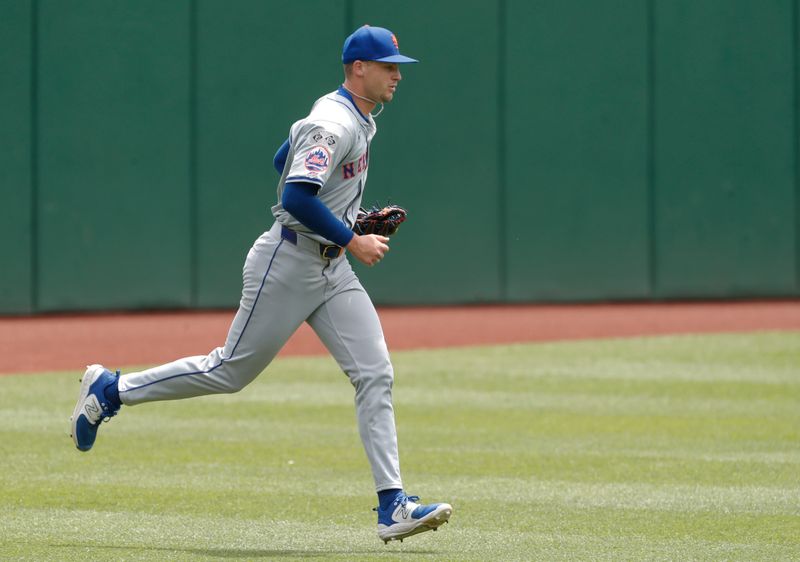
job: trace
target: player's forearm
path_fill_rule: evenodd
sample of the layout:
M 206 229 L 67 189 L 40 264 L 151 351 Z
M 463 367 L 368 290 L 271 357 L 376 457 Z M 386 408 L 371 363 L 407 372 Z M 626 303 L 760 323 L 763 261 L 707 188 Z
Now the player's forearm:
M 292 182 L 285 184 L 281 201 L 282 207 L 307 228 L 340 246 L 345 247 L 355 235 L 341 220 L 337 219 L 329 209 L 317 197 L 318 186 L 309 183 Z

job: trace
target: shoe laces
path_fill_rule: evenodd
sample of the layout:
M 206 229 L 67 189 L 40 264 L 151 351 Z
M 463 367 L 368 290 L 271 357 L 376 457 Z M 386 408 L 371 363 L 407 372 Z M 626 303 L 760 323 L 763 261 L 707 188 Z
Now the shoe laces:
M 114 408 L 110 405 L 107 400 L 101 403 L 102 415 L 100 423 L 104 422 L 108 422 L 112 417 L 116 416 L 119 411 L 120 407 Z M 119 369 L 115 373 L 117 378 L 119 378 L 121 373 Z
M 112 410 L 110 406 L 103 404 L 102 407 L 103 414 L 100 421 L 103 422 L 107 422 L 113 417 L 117 415 L 119 409 Z
M 106 400 L 100 404 L 102 412 L 99 424 L 100 423 L 107 422 L 113 417 L 116 416 L 119 411 L 120 407 L 113 408 L 106 398 Z
M 407 505 L 408 501 L 414 502 L 418 502 L 421 498 L 418 496 L 404 496 L 401 501 L 400 504 L 404 507 Z
M 401 505 L 406 508 L 408 501 L 414 502 L 418 502 L 420 499 L 420 497 L 415 495 L 410 496 L 403 494 L 403 495 L 395 499 L 392 504 L 394 506 Z M 373 511 L 378 512 L 380 508 L 380 506 L 373 508 Z

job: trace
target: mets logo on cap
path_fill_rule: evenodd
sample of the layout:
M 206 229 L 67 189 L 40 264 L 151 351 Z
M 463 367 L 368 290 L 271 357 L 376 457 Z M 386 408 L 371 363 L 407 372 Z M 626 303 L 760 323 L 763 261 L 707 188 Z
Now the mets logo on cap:
M 315 146 L 310 151 L 306 157 L 305 162 L 305 168 L 311 172 L 316 173 L 323 173 L 328 167 L 330 163 L 330 152 L 323 146 Z
M 395 35 L 393 34 L 391 34 L 391 39 L 393 43 L 395 48 L 399 51 L 399 46 L 398 41 Z

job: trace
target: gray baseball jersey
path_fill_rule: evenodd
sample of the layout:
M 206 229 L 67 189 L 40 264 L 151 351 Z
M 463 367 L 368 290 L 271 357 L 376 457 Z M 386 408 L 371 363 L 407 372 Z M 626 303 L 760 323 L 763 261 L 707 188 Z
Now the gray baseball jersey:
M 368 171 L 369 145 L 376 132 L 375 122 L 371 116 L 363 116 L 348 98 L 339 90 L 320 98 L 314 105 L 309 116 L 295 123 L 290 130 L 290 147 L 285 168 L 278 186 L 278 204 L 272 207 L 272 212 L 278 222 L 298 232 L 306 233 L 310 237 L 326 244 L 331 242 L 312 232 L 284 210 L 280 202 L 285 184 L 289 182 L 306 182 L 321 186 L 317 196 L 349 229 L 353 227 L 360 206 Z
M 119 396 L 126 405 L 242 390 L 269 365 L 280 349 L 303 322 L 309 323 L 354 385 L 359 432 L 372 469 L 376 490 L 402 489 L 392 399 L 393 371 L 378 315 L 344 255 L 322 257 L 321 236 L 309 232 L 278 204 L 272 208 L 277 222 L 259 237 L 248 254 L 243 271 L 243 288 L 240 303 L 223 347 L 212 350 L 208 355 L 188 357 L 144 371 L 123 375 L 119 381 Z M 291 147 L 278 188 L 279 202 L 285 182 L 293 180 L 319 184 L 319 199 L 350 227 L 361 201 L 367 174 L 369 144 L 375 133 L 375 124 L 371 117 L 363 117 L 342 89 L 318 99 L 309 116 L 295 123 L 291 129 Z

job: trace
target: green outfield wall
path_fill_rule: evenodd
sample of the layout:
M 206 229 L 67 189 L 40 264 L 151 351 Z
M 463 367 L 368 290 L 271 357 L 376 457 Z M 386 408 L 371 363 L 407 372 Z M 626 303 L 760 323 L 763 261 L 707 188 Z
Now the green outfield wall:
M 374 269 L 357 268 L 374 301 L 383 304 L 587 301 L 800 296 L 800 0 L 618 0 L 612 3 L 583 0 L 503 0 L 498 2 L 323 0 L 284 2 L 259 0 L 6 0 L 0 3 L 0 268 L 0 314 L 19 314 L 54 311 L 236 306 L 240 295 L 242 264 L 253 240 L 270 226 L 277 179 L 271 158 L 294 120 L 303 116 L 315 99 L 341 82 L 340 50 L 346 34 L 364 23 L 392 28 L 403 49 L 423 62 L 402 67 L 404 78 L 395 100 L 378 119 L 379 132 L 372 146 L 366 203 L 391 199 L 410 208 L 409 220 L 392 244 L 391 257 Z

